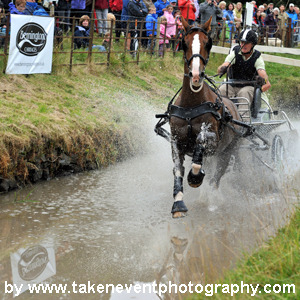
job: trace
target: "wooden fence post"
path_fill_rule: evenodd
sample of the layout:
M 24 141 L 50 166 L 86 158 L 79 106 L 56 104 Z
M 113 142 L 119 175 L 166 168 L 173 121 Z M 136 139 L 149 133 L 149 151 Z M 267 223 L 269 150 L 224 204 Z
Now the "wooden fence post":
M 70 59 L 70 71 L 72 71 L 72 63 L 73 57 L 74 41 L 75 25 L 75 18 L 73 15 L 72 20 L 72 31 L 71 44 Z
M 159 16 L 157 24 L 157 31 L 156 40 L 155 51 L 158 55 L 159 44 L 160 38 L 160 29 L 161 19 Z
M 107 66 L 111 65 L 110 64 L 110 55 L 112 47 L 113 39 L 112 37 L 113 33 L 113 20 L 110 20 L 111 24 L 110 29 L 110 33 L 109 44 L 108 48 L 107 61 Z

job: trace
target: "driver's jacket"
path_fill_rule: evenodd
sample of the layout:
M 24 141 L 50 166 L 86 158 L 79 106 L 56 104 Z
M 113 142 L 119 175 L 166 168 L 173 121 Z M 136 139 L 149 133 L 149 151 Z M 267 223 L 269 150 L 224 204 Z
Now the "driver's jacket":
M 235 54 L 235 60 L 234 64 L 232 64 L 228 71 L 228 74 L 230 79 L 244 80 L 252 80 L 254 79 L 257 74 L 258 76 L 257 70 L 255 66 L 255 64 L 257 60 L 261 55 L 262 54 L 258 51 L 256 49 L 248 60 L 245 60 L 240 52 L 240 46 L 236 45 L 232 50 Z

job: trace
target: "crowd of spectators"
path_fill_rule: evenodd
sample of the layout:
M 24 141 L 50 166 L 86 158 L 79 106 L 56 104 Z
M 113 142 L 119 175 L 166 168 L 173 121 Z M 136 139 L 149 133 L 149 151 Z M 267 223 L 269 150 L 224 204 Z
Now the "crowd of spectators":
M 38 15 L 44 15 L 56 16 L 61 30 L 69 31 L 71 27 L 71 23 L 69 18 L 75 16 L 78 20 L 76 24 L 78 27 L 78 22 L 82 16 L 96 17 L 97 21 L 95 24 L 98 35 L 104 37 L 107 32 L 109 27 L 107 21 L 109 12 L 114 15 L 116 21 L 115 26 L 115 41 L 118 42 L 122 32 L 128 32 L 127 49 L 130 51 L 133 36 L 140 32 L 141 22 L 136 22 L 136 20 L 145 22 L 143 33 L 143 37 L 151 37 L 156 34 L 158 18 L 162 18 L 163 28 L 167 28 L 161 34 L 164 38 L 164 43 L 167 48 L 171 47 L 176 47 L 172 38 L 181 34 L 180 15 L 186 19 L 190 25 L 197 23 L 205 23 L 212 15 L 212 20 L 211 25 L 212 29 L 211 36 L 218 38 L 234 39 L 238 37 L 243 24 L 244 16 L 243 6 L 241 2 L 233 3 L 220 0 L 112 0 L 95 0 L 95 11 L 92 15 L 92 0 L 12 0 L 0 0 L 0 37 L 5 31 L 5 11 L 9 11 L 13 14 Z M 287 8 L 283 3 L 278 7 L 274 7 L 273 3 L 265 4 L 257 6 L 255 1 L 252 1 L 253 7 L 253 27 L 258 34 L 284 39 L 286 34 L 286 28 L 289 17 L 292 21 L 292 28 L 294 28 L 294 36 L 296 41 L 300 40 L 300 19 L 299 8 L 290 2 Z M 143 46 L 150 47 L 148 38 L 143 42 Z M 60 30 L 57 26 L 56 31 Z

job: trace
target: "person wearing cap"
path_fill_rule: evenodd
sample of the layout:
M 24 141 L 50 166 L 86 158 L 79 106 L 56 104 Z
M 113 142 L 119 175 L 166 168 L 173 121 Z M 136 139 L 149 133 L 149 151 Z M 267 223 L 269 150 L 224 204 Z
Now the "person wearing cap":
M 219 88 L 220 92 L 223 96 L 227 96 L 227 90 L 229 98 L 236 97 L 244 97 L 252 102 L 254 93 L 253 82 L 255 80 L 257 85 L 261 86 L 261 91 L 264 92 L 268 90 L 271 86 L 265 68 L 265 64 L 260 52 L 254 48 L 257 43 L 257 35 L 253 30 L 247 29 L 241 32 L 239 39 L 239 45 L 234 46 L 226 58 L 224 63 L 218 67 L 218 73 L 220 77 L 226 73 L 228 73 L 229 78 L 232 79 L 246 81 L 253 81 L 246 85 L 241 87 L 228 84 L 229 85 L 224 84 Z
M 177 1 L 178 0 L 171 0 L 170 3 L 173 7 L 173 16 L 174 16 L 176 11 L 178 10 Z
M 294 28 L 292 27 L 296 26 L 297 20 L 297 15 L 294 9 L 294 5 L 295 4 L 291 3 L 289 5 L 289 10 L 286 11 L 287 14 L 290 19 L 291 17 L 291 27 Z
M 268 6 L 267 10 L 266 11 L 267 16 L 268 15 L 272 13 L 274 8 L 274 4 L 273 3 L 269 3 Z

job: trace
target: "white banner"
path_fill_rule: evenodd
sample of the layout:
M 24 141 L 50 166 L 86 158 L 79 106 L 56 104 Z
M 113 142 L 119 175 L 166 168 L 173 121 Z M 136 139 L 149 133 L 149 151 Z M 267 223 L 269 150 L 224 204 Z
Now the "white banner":
M 253 8 L 254 8 L 252 3 L 248 3 L 247 1 L 246 6 L 246 12 L 247 12 L 245 16 L 245 22 L 246 26 L 252 27 L 253 15 Z
M 29 284 L 37 284 L 47 279 L 56 274 L 56 267 L 55 254 L 54 249 L 50 246 L 37 245 L 26 249 L 21 248 L 16 252 L 11 255 L 11 261 L 13 280 L 13 285 L 14 297 L 20 294 L 29 289 Z
M 17 15 L 13 14 L 11 17 L 11 30 L 10 39 L 9 56 L 6 71 L 7 74 L 23 74 L 46 73 L 51 73 L 52 64 L 54 29 L 54 18 L 50 17 L 46 17 L 26 15 Z

